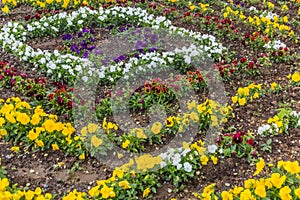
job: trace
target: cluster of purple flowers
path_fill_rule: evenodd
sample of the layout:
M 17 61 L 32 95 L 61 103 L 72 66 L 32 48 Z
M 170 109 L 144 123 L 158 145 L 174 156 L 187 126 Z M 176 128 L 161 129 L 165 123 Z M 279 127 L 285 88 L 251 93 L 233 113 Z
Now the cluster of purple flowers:
M 100 60 L 103 65 L 107 65 L 111 61 L 107 58 L 105 56 L 100 49 L 98 49 L 95 45 L 91 45 L 96 41 L 94 36 L 95 32 L 92 28 L 89 29 L 85 28 L 75 36 L 71 34 L 66 34 L 62 36 L 62 40 L 70 46 L 70 50 L 78 55 L 82 56 L 82 58 L 87 58 L 91 52 L 92 53 L 100 56 L 104 56 L 104 59 Z M 151 32 L 151 28 L 141 29 L 137 29 L 137 28 L 129 33 L 130 37 L 134 37 L 134 50 L 137 52 L 132 55 L 137 58 L 138 58 L 140 54 L 144 54 L 147 52 L 153 52 L 157 51 L 157 47 L 155 46 L 159 40 L 159 38 L 157 34 Z M 113 58 L 114 63 L 118 63 L 125 60 L 128 55 L 123 55 L 123 54 Z M 130 23 L 125 26 L 118 29 L 122 32 L 128 30 L 133 27 Z M 112 25 L 107 28 L 111 30 L 115 27 Z M 73 40 L 78 39 L 77 43 L 73 42 Z
M 90 45 L 95 42 L 95 39 L 93 35 L 95 33 L 93 29 L 92 28 L 88 29 L 85 28 L 77 34 L 77 38 L 79 39 L 79 44 L 72 44 L 70 48 L 72 52 L 76 52 L 77 55 L 82 55 L 82 58 L 87 58 L 90 52 L 91 52 L 97 47 L 93 45 Z M 62 38 L 63 41 L 71 41 L 73 38 L 72 34 L 64 34 Z

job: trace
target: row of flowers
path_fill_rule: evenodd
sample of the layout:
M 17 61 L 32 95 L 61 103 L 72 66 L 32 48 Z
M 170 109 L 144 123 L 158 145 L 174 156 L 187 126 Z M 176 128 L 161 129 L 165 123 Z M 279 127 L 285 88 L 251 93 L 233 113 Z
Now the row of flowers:
M 261 32 L 266 34 L 271 37 L 273 37 L 275 33 L 278 33 L 282 35 L 285 34 L 289 34 L 287 35 L 293 37 L 295 33 L 294 32 L 289 26 L 288 26 L 284 24 L 289 23 L 288 15 L 281 18 L 276 14 L 271 12 L 272 11 L 263 11 L 263 12 L 258 10 L 254 7 L 249 8 L 250 12 L 255 15 L 252 17 L 250 14 L 248 17 L 243 14 L 243 11 L 247 11 L 242 7 L 235 7 L 231 5 L 225 8 L 223 12 L 224 17 L 227 17 L 231 19 L 237 19 L 241 22 L 247 24 L 251 27 L 259 27 Z
M 268 93 L 277 93 L 289 87 L 298 86 L 300 82 L 300 75 L 298 71 L 295 72 L 287 77 L 289 79 L 290 83 L 289 85 L 283 86 L 275 82 L 272 82 L 272 83 L 268 85 L 258 84 L 252 83 L 245 87 L 239 87 L 237 91 L 237 94 L 231 98 L 233 104 L 235 105 L 244 106 L 248 102 L 252 102 L 253 100 L 265 95 Z
M 246 155 L 253 154 L 253 150 L 254 145 L 253 136 L 246 134 L 242 132 L 237 132 L 232 134 L 226 134 L 218 140 L 218 146 L 216 145 L 209 146 L 207 152 L 214 155 L 211 159 L 215 164 L 216 160 L 216 152 L 219 156 L 223 155 L 228 156 L 235 156 L 242 157 Z M 153 157 L 149 155 L 141 158 L 142 161 L 140 162 L 136 160 L 135 162 L 130 161 L 127 165 L 123 166 L 124 171 L 129 170 L 128 166 L 134 166 L 138 169 L 143 171 L 148 170 L 157 165 L 159 165 L 163 168 L 168 167 L 176 168 L 178 170 L 184 170 L 185 173 L 190 171 L 193 167 L 192 161 L 193 159 L 188 162 L 181 162 L 185 159 L 175 155 L 184 155 L 190 152 L 189 150 L 185 151 L 188 145 L 184 144 L 184 148 L 180 149 L 172 150 L 169 152 L 161 154 L 161 158 L 159 157 Z M 89 192 L 91 196 L 101 196 L 102 198 L 106 198 L 120 196 L 118 195 L 122 193 L 115 193 L 120 190 L 114 188 L 109 183 L 105 184 L 101 183 L 94 188 Z M 93 135 L 90 142 L 93 148 L 101 146 L 103 142 L 100 137 Z M 154 187 L 149 187 L 143 188 L 142 192 L 144 197 L 147 197 L 150 193 L 155 191 Z M 194 102 L 192 102 L 187 105 L 191 111 L 194 109 L 203 109 L 203 105 L 198 105 Z M 103 128 L 107 130 L 118 129 L 113 123 L 103 123 Z M 200 140 L 200 147 L 194 144 L 190 147 L 194 146 L 198 153 L 206 152 L 204 148 L 200 148 L 204 145 Z M 172 180 L 175 184 L 179 184 L 181 179 L 180 177 L 185 177 L 184 175 L 182 176 L 176 176 L 171 179 L 170 178 L 167 180 Z M 91 133 L 93 133 L 97 130 L 97 126 L 89 125 L 86 129 Z M 208 160 L 207 156 L 202 155 L 200 158 L 201 163 L 205 165 Z M 155 132 L 161 130 L 161 126 L 156 125 L 150 129 Z M 71 197 L 75 195 L 83 194 L 85 193 L 79 193 L 76 191 L 72 191 L 67 197 Z M 122 187 L 127 188 L 129 182 L 123 182 L 117 185 Z M 19 121 L 16 123 L 25 123 L 21 117 L 17 117 L 16 121 Z M 25 107 L 29 107 L 26 103 L 22 102 L 17 106 L 22 108 L 21 104 L 24 104 Z M 149 160 L 153 159 L 153 162 L 146 164 L 145 159 Z M 250 150 L 242 151 L 247 144 Z M 270 122 L 276 120 L 275 124 L 279 121 L 275 119 L 270 119 Z M 52 145 L 52 148 L 57 150 L 58 148 L 54 145 Z M 137 131 L 134 133 L 138 134 L 141 132 Z M 220 151 L 215 151 L 220 147 Z M 244 91 L 240 91 L 241 94 L 245 92 Z M 18 98 L 11 101 L 17 100 L 18 103 Z M 83 135 L 85 131 L 81 131 Z M 149 177 L 149 173 L 145 176 Z M 6 135 L 4 130 L 3 135 Z M 171 170 L 167 169 L 168 173 Z M 3 112 L 6 113 L 5 110 L 4 108 Z M 10 117 L 7 115 L 9 121 Z M 230 147 L 227 145 L 231 143 Z M 231 147 L 233 147 L 233 151 L 232 152 Z M 123 143 L 122 146 L 126 146 Z M 123 155 L 117 155 L 121 157 Z M 170 162 L 170 165 L 166 164 Z M 41 142 L 37 142 L 36 144 L 40 143 Z M 297 116 L 299 117 L 299 113 Z M 154 179 L 156 178 L 154 175 Z M 125 184 L 126 186 L 122 186 Z
M 246 145 L 242 143 L 245 135 L 250 135 L 241 132 L 237 132 L 233 134 L 225 134 L 222 139 L 218 139 L 219 144 L 210 146 L 206 149 L 203 142 L 201 140 L 189 145 L 184 141 L 181 148 L 168 149 L 168 151 L 155 156 L 147 154 L 131 159 L 125 164 L 115 169 L 111 178 L 105 180 L 97 181 L 97 185 L 91 188 L 88 193 L 91 197 L 105 199 L 110 198 L 117 199 L 121 199 L 125 197 L 132 197 L 143 196 L 143 198 L 150 197 L 152 192 L 155 193 L 157 185 L 162 181 L 170 181 L 176 186 L 181 188 L 183 187 L 182 183 L 190 177 L 194 177 L 197 171 L 207 164 L 210 159 L 215 164 L 217 164 L 218 157 L 222 155 L 221 151 L 216 150 L 220 147 L 224 151 L 228 151 L 230 148 L 229 144 L 236 145 L 235 150 Z M 88 197 L 86 193 L 78 192 L 75 190 L 66 195 L 63 199 L 71 199 L 77 196 L 87 199 Z M 286 163 L 286 170 L 291 170 L 290 172 L 295 174 L 297 170 L 297 163 Z M 260 174 L 264 166 L 264 162 L 261 160 L 257 164 L 257 170 L 254 175 Z M 225 192 L 220 195 L 226 199 L 226 195 L 230 195 L 232 194 L 239 195 L 244 189 L 239 188 L 239 192 L 236 194 L 231 191 Z M 253 136 L 244 141 L 250 146 L 254 147 Z M 206 192 L 196 195 L 200 198 L 213 194 L 213 190 L 207 193 Z M 98 128 L 92 124 L 87 127 L 88 131 L 92 133 Z M 110 123 L 106 123 L 106 129 L 114 129 L 115 125 Z M 94 146 L 98 144 L 97 137 L 91 140 L 91 142 Z M 271 177 L 280 179 L 282 175 L 276 175 L 271 175 Z M 248 184 L 258 183 L 251 180 L 244 182 Z M 240 155 L 242 157 L 253 152 L 250 151 Z M 138 185 L 143 181 L 143 186 L 138 188 Z M 255 195 L 260 195 L 264 196 L 263 193 L 258 194 L 257 190 Z M 272 185 L 276 183 L 276 181 L 271 181 Z M 224 138 L 232 138 L 228 140 Z M 229 157 L 233 155 L 225 155 Z M 5 178 L 6 183 L 9 182 Z M 8 187 L 7 183 L 4 187 Z M 267 188 L 271 189 L 271 185 Z M 250 189 L 245 186 L 245 189 Z M 291 164 L 292 166 L 288 167 Z
M 260 178 L 253 178 L 245 180 L 243 186 L 236 186 L 228 191 L 216 192 L 214 191 L 215 183 L 211 184 L 205 187 L 202 193 L 194 193 L 195 197 L 202 199 L 221 199 L 226 200 L 241 199 L 276 199 L 289 200 L 296 199 L 300 198 L 300 189 L 299 180 L 300 167 L 298 161 L 285 161 L 279 160 L 276 167 L 272 164 L 269 164 L 269 167 L 266 167 L 263 158 L 257 164 L 257 169 L 254 175 L 258 175 L 262 172 L 264 168 L 268 168 L 264 171 L 269 172 Z
M 105 10 L 101 8 L 98 11 L 90 9 L 86 7 L 82 8 L 69 14 L 65 13 L 60 13 L 56 15 L 48 17 L 43 17 L 38 21 L 32 21 L 25 26 L 18 22 L 10 22 L 1 29 L 0 38 L 0 43 L 2 47 L 8 51 L 12 51 L 16 56 L 27 62 L 31 62 L 35 67 L 44 69 L 48 74 L 55 75 L 58 79 L 63 77 L 66 79 L 74 80 L 74 76 L 79 74 L 86 70 L 88 70 L 86 74 L 96 73 L 101 78 L 105 78 L 105 72 L 115 68 L 112 67 L 102 66 L 98 69 L 92 67 L 92 63 L 87 59 L 83 59 L 69 54 L 61 55 L 57 50 L 52 53 L 47 51 L 35 50 L 29 46 L 23 43 L 29 37 L 43 36 L 51 34 L 54 35 L 58 32 L 74 31 L 83 28 L 83 24 L 87 25 L 92 23 L 96 20 L 97 24 L 108 25 L 112 23 L 121 23 L 125 20 L 129 21 L 133 24 L 142 24 L 145 26 L 149 26 L 154 29 L 163 28 L 167 28 L 169 31 L 183 37 L 193 38 L 200 47 L 202 46 L 209 55 L 219 57 L 224 49 L 220 44 L 215 42 L 215 38 L 213 36 L 203 35 L 189 31 L 185 29 L 172 26 L 170 21 L 165 19 L 164 17 L 155 17 L 152 15 L 148 15 L 146 12 L 139 8 L 124 8 L 116 7 Z M 192 58 L 186 58 L 190 60 Z
M 42 9 L 45 10 L 57 10 L 61 9 L 66 10 L 74 9 L 85 6 L 88 6 L 92 8 L 101 6 L 105 8 L 106 8 L 112 5 L 117 6 L 126 6 L 130 5 L 130 0 L 105 0 L 94 2 L 96 1 L 88 0 L 49 0 L 45 1 L 34 0 L 25 3 L 30 5 L 29 6 L 33 7 L 38 10 Z M 10 12 L 10 9 L 19 6 L 25 2 L 22 0 L 2 0 L 3 7 L 1 11 L 7 14 L 11 13 Z M 141 1 L 137 0 L 131 0 L 134 2 L 138 3 Z
M 257 133 L 260 135 L 267 136 L 272 135 L 276 135 L 284 133 L 288 133 L 288 129 L 291 128 L 299 128 L 300 126 L 300 112 L 292 111 L 291 109 L 281 108 L 278 113 L 278 114 L 273 117 L 268 119 L 267 124 L 265 124 L 259 127 Z

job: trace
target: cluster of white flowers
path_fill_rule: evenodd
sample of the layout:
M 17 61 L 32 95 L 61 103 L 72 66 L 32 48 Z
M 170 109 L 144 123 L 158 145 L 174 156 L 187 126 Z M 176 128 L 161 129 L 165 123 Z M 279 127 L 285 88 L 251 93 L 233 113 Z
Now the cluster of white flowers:
M 188 39 L 193 38 L 196 42 L 200 42 L 196 45 L 200 45 L 199 47 L 207 52 L 210 57 L 212 53 L 213 54 L 217 54 L 221 55 L 224 49 L 225 50 L 227 49 L 221 45 L 223 44 L 217 42 L 215 37 L 211 35 L 205 34 L 202 35 L 197 32 L 190 31 L 186 29 L 178 27 L 172 26 L 169 27 L 171 33 L 175 33 Z M 203 45 L 204 42 L 207 41 L 208 45 Z
M 264 48 L 277 50 L 281 47 L 285 48 L 286 46 L 286 44 L 285 44 L 279 40 L 276 40 L 272 42 L 270 41 L 262 47 L 264 47 Z
M 275 13 L 264 11 L 260 16 L 260 17 L 264 17 L 263 16 L 271 20 L 274 20 L 275 15 L 277 17 L 279 16 Z
M 175 49 L 174 52 L 148 52 L 139 56 L 139 58 L 131 57 L 125 64 L 122 61 L 116 64 L 112 65 L 102 65 L 95 69 L 94 70 L 95 73 L 100 74 L 98 78 L 102 79 L 103 78 L 110 79 L 113 83 L 114 79 L 110 72 L 120 72 L 124 74 L 124 75 L 129 72 L 134 75 L 141 72 L 145 72 L 148 70 L 163 70 L 170 65 L 174 64 L 174 58 L 177 54 L 183 56 L 185 64 L 191 64 L 194 60 L 193 58 L 197 56 L 201 58 L 205 58 L 202 56 L 204 51 L 192 44 L 188 48 L 184 47 L 181 49 Z M 126 67 L 121 67 L 124 65 Z M 86 82 L 88 80 L 85 78 Z
M 163 168 L 169 165 L 171 165 L 176 166 L 177 170 L 179 170 L 183 168 L 186 172 L 191 172 L 192 170 L 192 165 L 188 162 L 182 160 L 182 157 L 185 157 L 187 153 L 188 153 L 191 151 L 188 147 L 187 149 L 183 148 L 179 148 L 173 149 L 175 148 L 169 148 L 167 152 L 160 154 L 161 159 L 162 157 L 162 162 L 160 163 L 160 167 Z M 190 156 L 192 156 L 191 154 Z M 192 161 L 192 158 L 191 159 Z
M 271 130 L 271 126 L 269 124 L 265 124 L 259 127 L 257 132 L 258 132 L 259 135 L 262 135 L 266 132 L 270 130 Z

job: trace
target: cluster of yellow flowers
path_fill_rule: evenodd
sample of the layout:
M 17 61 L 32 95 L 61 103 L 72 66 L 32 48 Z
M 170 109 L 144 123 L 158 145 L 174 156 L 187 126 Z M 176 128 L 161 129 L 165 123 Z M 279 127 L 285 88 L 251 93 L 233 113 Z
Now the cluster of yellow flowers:
M 196 10 L 194 9 L 201 10 L 203 12 L 209 11 L 208 10 L 207 8 L 211 5 L 207 4 L 198 3 L 199 7 L 196 5 L 195 5 L 191 2 L 189 2 L 188 5 L 191 11 Z M 210 12 L 212 13 L 215 11 L 211 9 Z
M 103 199 L 112 198 L 116 196 L 116 192 L 114 191 L 114 187 L 119 187 L 125 190 L 131 188 L 130 183 L 127 181 L 126 180 L 116 181 L 122 179 L 124 175 L 124 171 L 122 169 L 118 168 L 116 168 L 113 172 L 112 177 L 109 178 L 109 179 L 97 181 L 97 185 L 91 188 L 88 193 L 91 197 L 99 197 L 101 194 L 101 196 Z M 134 172 L 133 174 L 132 172 L 132 176 L 135 176 Z
M 274 124 L 272 123 L 276 124 L 279 129 L 279 133 L 282 133 L 283 132 L 282 127 L 283 127 L 283 123 L 282 119 L 280 119 L 276 114 L 273 118 L 269 118 L 268 120 L 268 124 Z
M 61 199 L 64 200 L 75 200 L 73 199 L 80 200 L 84 200 L 87 195 L 87 194 L 83 192 L 78 192 L 75 188 L 74 191 L 73 191 L 69 193 Z
M 268 18 L 263 16 L 261 17 L 256 16 L 252 17 L 250 15 L 247 19 L 250 24 L 254 26 L 261 27 L 263 27 L 264 30 L 260 30 L 260 28 L 259 27 L 259 31 L 264 31 L 265 34 L 269 34 L 273 29 L 277 29 L 283 33 L 290 31 L 288 35 L 291 36 L 295 35 L 294 34 L 294 31 L 288 26 L 283 23 L 288 23 L 289 21 L 287 16 L 285 16 L 281 18 L 279 18 L 276 16 L 273 17 L 273 22 L 272 20 Z
M 58 117 L 52 114 L 46 114 L 41 106 L 31 107 L 26 101 L 22 101 L 17 97 L 13 97 L 6 100 L 0 99 L 0 137 L 6 137 L 9 141 L 14 134 L 18 134 L 18 138 L 24 138 L 30 144 L 34 144 L 41 148 L 45 146 L 45 143 L 52 147 L 53 150 L 59 150 L 59 145 L 68 145 L 72 146 L 74 144 L 78 150 L 82 148 L 81 144 L 82 138 L 78 136 L 74 136 L 75 128 L 69 123 L 63 123 L 57 121 Z M 54 140 L 53 137 L 58 139 Z M 15 127 L 19 127 L 16 130 Z
M 27 191 L 18 189 L 12 190 L 8 190 L 8 188 L 10 184 L 9 180 L 6 178 L 1 179 L 0 177 L 0 199 L 33 199 L 44 200 L 48 200 L 52 199 L 52 194 L 46 193 L 48 194 L 42 194 L 42 190 L 39 187 L 34 190 L 36 191 L 29 190 Z
M 215 193 L 214 188 L 215 184 L 208 185 L 201 194 L 195 194 L 196 197 L 200 199 L 219 199 L 228 200 L 239 199 L 243 200 L 250 199 L 258 199 L 262 198 L 269 199 L 276 199 L 289 200 L 296 199 L 300 198 L 300 188 L 299 184 L 300 178 L 300 167 L 298 161 L 290 162 L 292 161 L 279 161 L 277 165 L 276 171 L 264 178 L 256 179 L 249 179 L 244 181 L 244 187 L 240 187 L 236 186 L 228 191 L 224 191 L 221 193 Z M 257 174 L 262 171 L 265 166 L 264 160 L 262 158 L 257 165 L 259 169 Z M 272 166 L 272 164 L 269 165 Z
M 75 8 L 81 5 L 82 4 L 88 5 L 89 2 L 86 0 L 41 0 L 43 1 L 37 0 L 28 0 L 30 1 L 26 1 L 27 5 L 28 4 L 39 9 L 50 8 L 62 9 Z M 8 13 L 10 12 L 10 8 L 16 7 L 19 4 L 26 2 L 24 0 L 2 0 L 2 4 L 5 6 L 1 9 L 4 13 Z
M 278 30 L 283 33 L 289 32 L 288 36 L 292 36 L 294 35 L 294 31 L 288 26 L 283 23 L 289 23 L 288 16 L 285 16 L 281 18 L 276 17 L 278 16 L 273 16 L 273 21 L 270 19 L 264 16 L 258 17 L 260 16 L 245 16 L 242 11 L 238 10 L 233 10 L 231 7 L 227 6 L 224 11 L 223 13 L 223 17 L 226 18 L 232 19 L 236 18 L 242 21 L 242 22 L 246 24 L 247 23 L 253 26 L 258 27 L 258 31 L 262 31 L 266 34 L 270 33 L 274 30 Z
M 262 84 L 257 84 L 251 83 L 251 84 L 245 87 L 242 87 L 238 88 L 238 91 L 236 95 L 231 98 L 233 103 L 242 106 L 246 104 L 249 99 L 251 103 L 253 100 L 254 99 L 259 98 L 261 91 L 262 88 Z
M 9 8 L 12 7 L 18 6 L 17 5 L 17 1 L 15 0 L 2 0 L 2 3 L 4 6 L 2 9 L 3 12 L 7 14 L 8 13 L 10 12 Z
M 184 121 L 190 119 L 195 122 L 201 121 L 202 122 L 204 120 L 209 122 L 211 119 L 212 123 L 212 126 L 215 126 L 220 125 L 228 121 L 226 117 L 231 113 L 232 109 L 230 106 L 223 106 L 214 101 L 210 100 L 207 99 L 205 102 L 197 105 L 195 101 L 189 102 L 188 104 L 188 108 L 190 111 L 190 113 L 183 116 L 182 124 L 185 124 Z M 180 131 L 180 126 L 179 128 L 179 133 Z

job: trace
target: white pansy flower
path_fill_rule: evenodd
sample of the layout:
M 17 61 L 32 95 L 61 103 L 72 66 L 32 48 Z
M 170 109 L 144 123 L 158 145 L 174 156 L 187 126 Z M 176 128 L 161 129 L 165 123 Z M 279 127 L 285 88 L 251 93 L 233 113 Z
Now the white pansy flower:
M 180 163 L 176 165 L 178 171 L 179 170 L 182 168 L 182 163 L 181 165 Z
M 215 144 L 213 145 L 209 145 L 207 149 L 208 149 L 208 152 L 213 154 L 214 153 L 215 153 L 218 148 Z
M 187 172 L 191 172 L 192 170 L 192 165 L 188 162 L 186 162 L 182 165 L 184 166 L 184 170 Z
M 88 81 L 88 77 L 87 76 L 83 76 L 82 79 L 85 83 L 86 82 Z

